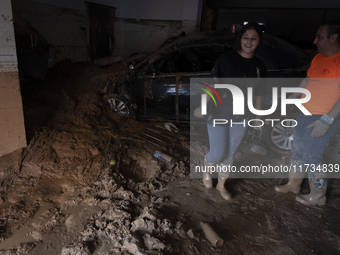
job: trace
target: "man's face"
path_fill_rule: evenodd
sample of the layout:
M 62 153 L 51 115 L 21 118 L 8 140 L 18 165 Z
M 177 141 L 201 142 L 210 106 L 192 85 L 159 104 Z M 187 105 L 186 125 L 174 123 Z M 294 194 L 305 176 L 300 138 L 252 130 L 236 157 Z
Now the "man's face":
M 317 31 L 315 39 L 313 43 L 317 46 L 317 49 L 318 51 L 326 56 L 329 51 L 331 47 L 331 42 L 330 38 L 327 38 L 327 26 L 321 26 Z

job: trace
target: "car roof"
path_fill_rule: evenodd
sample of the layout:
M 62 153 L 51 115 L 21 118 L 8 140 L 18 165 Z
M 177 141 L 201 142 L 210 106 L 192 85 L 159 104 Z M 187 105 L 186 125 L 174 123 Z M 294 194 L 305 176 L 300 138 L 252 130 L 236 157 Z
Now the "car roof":
M 238 34 L 236 33 L 232 33 L 227 30 L 214 30 L 212 31 L 208 31 L 200 32 L 184 36 L 177 39 L 164 45 L 151 54 L 136 66 L 140 66 L 141 64 L 154 59 L 158 56 L 167 51 L 173 47 L 178 48 L 184 47 L 187 45 L 215 45 L 219 45 L 223 44 L 226 46 L 230 46 L 234 48 Z M 265 33 L 264 33 L 262 37 L 262 45 L 269 45 L 275 48 L 280 48 L 281 50 L 288 51 L 307 65 L 311 62 L 311 57 L 299 48 L 275 36 Z

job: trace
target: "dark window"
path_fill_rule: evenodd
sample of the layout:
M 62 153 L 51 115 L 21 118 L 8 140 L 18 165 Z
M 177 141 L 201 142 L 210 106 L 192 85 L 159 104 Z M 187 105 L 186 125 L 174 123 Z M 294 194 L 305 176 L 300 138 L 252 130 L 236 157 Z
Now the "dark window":
M 260 59 L 264 62 L 268 70 L 269 71 L 277 69 L 292 69 L 303 66 L 309 64 L 310 60 L 305 54 L 301 53 L 301 50 L 296 48 L 295 47 L 284 42 L 268 38 L 263 44 L 257 54 Z

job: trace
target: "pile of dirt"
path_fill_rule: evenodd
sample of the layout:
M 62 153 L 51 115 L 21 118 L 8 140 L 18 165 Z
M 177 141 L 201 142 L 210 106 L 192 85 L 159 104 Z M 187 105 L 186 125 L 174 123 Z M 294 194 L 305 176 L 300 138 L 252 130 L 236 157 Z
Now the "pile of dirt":
M 198 238 L 190 231 L 191 235 L 187 235 L 182 226 L 182 222 L 172 222 L 168 219 L 163 217 L 160 211 L 168 201 L 161 197 L 152 196 L 149 192 L 132 188 L 139 186 L 133 184 L 133 180 L 124 178 L 115 167 L 109 167 L 104 170 L 102 178 L 90 185 L 79 189 L 71 195 L 65 193 L 59 196 L 59 203 L 36 202 L 36 211 L 29 221 L 11 236 L 3 240 L 0 246 L 3 250 L 1 254 L 18 254 L 31 252 L 40 254 L 49 247 L 49 240 L 53 240 L 54 252 L 67 255 L 76 254 L 92 254 L 95 250 L 99 254 L 124 254 L 124 251 L 133 254 L 172 254 L 179 251 L 179 247 L 174 245 L 181 238 Z
M 102 252 L 102 254 L 122 254 L 122 252 L 127 251 L 132 254 L 172 254 L 177 247 L 169 244 L 174 243 L 186 234 L 182 228 L 182 222 L 172 222 L 161 215 L 160 211 L 165 202 L 163 198 L 159 198 L 152 196 L 144 196 L 140 194 L 135 194 L 128 189 L 118 185 L 120 177 L 116 179 L 110 179 L 105 178 L 99 182 L 95 183 L 96 189 L 98 191 L 96 196 L 92 195 L 88 196 L 90 189 L 85 190 L 87 194 L 81 204 L 98 206 L 102 209 L 96 214 L 92 215 L 84 229 L 80 234 L 73 242 L 62 249 L 62 254 L 76 254 L 80 247 L 84 250 L 85 254 L 91 254 L 95 250 Z M 93 200 L 94 196 L 98 199 Z M 184 236 L 186 239 L 190 236 Z M 70 220 L 67 224 L 71 224 Z
M 327 207 L 309 207 L 296 203 L 292 194 L 278 194 L 272 188 L 281 183 L 284 179 L 227 179 L 226 187 L 233 195 L 233 201 L 225 201 L 215 188 L 205 189 L 200 178 L 189 178 L 190 163 L 189 159 L 191 151 L 194 164 L 201 165 L 208 148 L 204 139 L 190 143 L 188 134 L 197 132 L 179 123 L 146 122 L 120 117 L 112 112 L 105 103 L 103 92 L 114 90 L 114 86 L 121 86 L 122 77 L 129 75 L 125 67 L 118 64 L 100 68 L 90 63 L 76 63 L 62 62 L 51 71 L 45 81 L 28 80 L 21 85 L 36 88 L 28 91 L 23 89 L 23 103 L 27 135 L 29 143 L 28 147 L 0 158 L 0 254 L 8 255 L 21 254 L 49 255 L 126 254 L 321 254 L 339 254 L 339 219 L 336 215 L 339 210 L 340 180 L 331 180 L 327 195 Z M 269 164 L 273 165 L 288 164 L 289 157 L 269 151 L 266 156 L 250 151 L 251 143 L 246 139 L 235 156 L 235 166 Z M 200 225 L 202 221 L 209 222 L 217 233 L 224 239 L 224 245 L 215 248 L 204 236 Z M 153 157 L 156 149 L 173 157 L 173 162 L 165 163 Z M 303 183 L 301 193 L 308 193 L 308 183 Z
M 64 212 L 75 206 L 100 207 L 101 211 L 91 216 L 88 222 L 83 222 L 83 233 L 71 243 L 62 248 L 62 254 L 89 254 L 97 244 L 111 242 L 112 252 L 138 250 L 146 254 L 165 249 L 169 250 L 163 236 L 175 233 L 174 224 L 153 214 L 157 207 L 157 201 L 150 197 L 150 192 L 161 189 L 170 181 L 179 176 L 187 176 L 189 172 L 188 166 L 189 154 L 182 156 L 178 149 L 186 150 L 188 139 L 187 134 L 176 134 L 176 140 L 173 133 L 160 124 L 137 122 L 131 119 L 124 119 L 111 112 L 106 106 L 100 91 L 102 84 L 116 86 L 110 67 L 102 69 L 88 63 L 63 63 L 51 73 L 49 79 L 45 81 L 35 93 L 24 95 L 24 108 L 29 144 L 27 148 L 3 157 L 1 196 L 2 202 L 0 214 L 1 220 L 1 238 L 4 242 L 0 247 L 8 252 L 25 253 L 32 249 L 37 250 L 46 234 L 63 225 L 70 231 L 75 219 Z M 32 239 L 29 246 L 18 240 L 14 242 L 13 238 L 45 205 L 48 209 L 42 213 L 46 222 L 42 224 L 36 224 L 27 235 Z M 176 158 L 173 164 L 162 163 L 153 157 L 151 152 L 157 149 L 166 151 Z M 159 132 L 167 142 L 158 145 L 142 137 L 146 132 Z M 141 208 L 140 201 L 149 201 L 149 205 Z M 138 242 L 134 239 L 137 234 L 143 234 Z

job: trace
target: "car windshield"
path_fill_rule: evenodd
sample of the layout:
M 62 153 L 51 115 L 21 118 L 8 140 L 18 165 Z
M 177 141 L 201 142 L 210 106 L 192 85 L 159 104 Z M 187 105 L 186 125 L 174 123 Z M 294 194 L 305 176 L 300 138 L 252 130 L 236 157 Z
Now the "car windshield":
M 171 52 L 163 57 L 156 61 L 154 65 L 156 70 L 157 70 L 161 73 L 186 72 L 210 72 L 213 68 L 214 64 L 221 54 L 225 52 L 230 51 L 234 48 L 223 45 L 198 45 L 200 46 L 189 47 L 178 50 Z
M 278 38 L 268 35 L 264 38 L 262 46 L 258 52 L 257 55 L 265 64 L 269 72 L 274 69 L 293 69 L 307 65 L 310 63 L 310 57 L 303 52 L 298 48 Z

